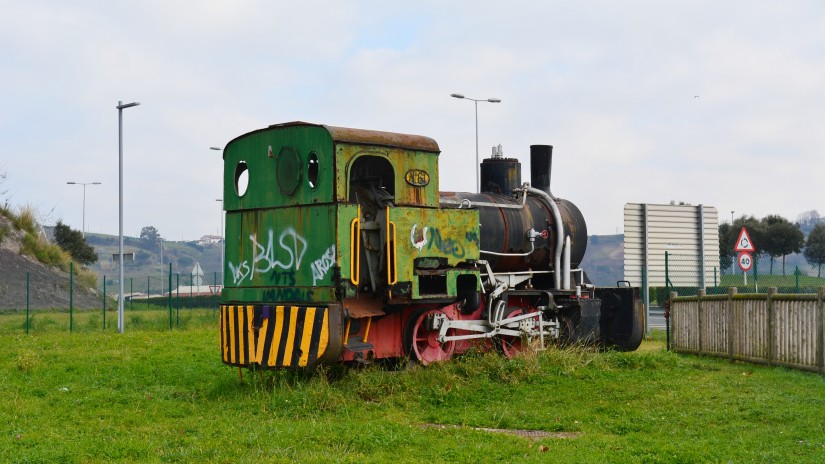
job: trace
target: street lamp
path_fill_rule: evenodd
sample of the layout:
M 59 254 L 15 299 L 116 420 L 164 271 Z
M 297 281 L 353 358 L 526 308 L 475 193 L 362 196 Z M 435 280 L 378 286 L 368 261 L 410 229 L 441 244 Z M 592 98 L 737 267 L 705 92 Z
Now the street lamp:
M 221 202 L 220 216 L 220 220 L 219 222 L 220 226 L 221 246 L 221 285 L 223 285 L 225 268 L 225 251 L 224 226 L 224 206 L 223 199 L 216 199 L 217 202 Z M 210 150 L 218 151 L 222 151 L 221 147 L 211 146 Z
M 478 145 L 478 109 L 477 103 L 480 102 L 501 103 L 501 100 L 496 98 L 480 99 L 475 99 L 463 96 L 463 94 L 454 93 L 449 96 L 454 98 L 470 100 L 474 102 L 475 108 L 475 130 L 476 154 L 475 169 L 476 175 L 477 193 L 480 193 L 480 184 L 479 171 L 480 167 Z
M 734 221 L 734 212 L 736 211 L 732 210 L 731 213 L 731 225 L 733 225 Z
M 135 102 L 124 104 L 120 100 L 117 105 L 118 113 L 119 137 L 119 284 L 118 307 L 118 329 L 119 333 L 124 333 L 124 266 L 123 245 L 124 241 L 123 236 L 123 141 L 122 118 L 122 110 L 131 107 L 137 106 L 141 103 Z
M 72 185 L 83 185 L 83 209 L 82 207 L 83 214 L 82 231 L 82 235 L 85 239 L 85 193 L 87 185 L 101 185 L 101 182 L 92 182 L 86 183 L 80 182 L 68 181 L 67 184 Z

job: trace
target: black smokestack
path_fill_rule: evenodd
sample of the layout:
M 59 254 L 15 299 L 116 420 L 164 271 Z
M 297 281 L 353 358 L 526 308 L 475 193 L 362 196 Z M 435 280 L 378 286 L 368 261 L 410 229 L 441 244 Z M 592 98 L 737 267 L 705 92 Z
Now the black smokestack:
M 548 145 L 530 145 L 531 165 L 531 183 L 534 188 L 550 193 L 550 185 L 552 166 L 552 146 Z

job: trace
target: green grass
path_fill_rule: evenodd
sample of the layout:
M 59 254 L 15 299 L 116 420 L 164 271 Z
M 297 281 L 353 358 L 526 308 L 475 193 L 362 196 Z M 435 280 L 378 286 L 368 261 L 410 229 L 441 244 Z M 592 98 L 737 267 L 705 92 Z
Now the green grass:
M 71 332 L 82 334 L 117 330 L 117 301 L 107 307 L 105 318 L 105 330 L 103 324 L 104 316 L 102 308 L 94 310 L 74 310 L 70 312 L 68 309 L 30 310 L 28 317 L 28 327 L 30 335 Z M 136 302 L 131 309 L 127 301 L 124 310 L 124 326 L 129 329 L 140 330 L 154 330 L 158 331 L 169 330 L 170 322 L 170 313 L 168 309 Z M 173 329 L 186 329 L 192 326 L 204 326 L 213 323 L 217 315 L 217 308 L 172 308 L 171 321 Z M 27 317 L 25 309 L 0 312 L 0 336 L 26 334 Z
M 336 367 L 313 373 L 243 371 L 243 382 L 239 382 L 238 371 L 219 362 L 217 330 L 208 312 L 189 321 L 186 330 L 129 330 L 125 333 L 91 331 L 78 334 L 50 331 L 32 335 L 0 335 L 0 450 L 0 462 L 632 462 L 823 462 L 825 458 L 825 378 L 816 374 L 665 353 L 660 333 L 634 353 L 597 353 L 575 349 L 554 350 L 509 361 L 494 354 L 474 354 L 444 365 L 398 370 L 375 367 L 356 369 Z M 573 438 L 543 438 L 536 440 L 478 430 L 474 427 L 539 430 L 572 434 Z M 424 424 L 455 425 L 444 429 L 428 428 Z
M 797 284 L 797 278 L 791 269 L 789 275 L 758 275 L 759 290 L 764 292 L 768 287 L 776 287 L 785 291 L 794 291 Z M 744 280 L 742 274 L 722 275 L 720 286 L 734 286 L 738 287 L 740 292 L 744 292 L 746 288 L 753 291 L 754 287 L 753 277 L 750 273 L 748 276 L 748 285 L 744 286 Z M 815 276 L 800 275 L 798 278 L 798 284 L 801 289 L 811 289 L 815 290 L 825 285 L 825 278 L 819 278 Z

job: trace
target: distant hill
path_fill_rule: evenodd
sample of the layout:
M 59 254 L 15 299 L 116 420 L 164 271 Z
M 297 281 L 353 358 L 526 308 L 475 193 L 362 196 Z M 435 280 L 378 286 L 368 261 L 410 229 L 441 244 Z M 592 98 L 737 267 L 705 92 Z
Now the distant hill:
M 161 266 L 161 246 L 148 248 L 139 238 L 124 236 L 124 253 L 134 253 L 134 261 L 124 260 L 124 278 L 137 277 L 144 279 L 141 284 L 145 289 L 147 275 L 151 277 L 153 286 L 161 280 L 161 270 L 166 280 L 171 262 L 175 281 L 179 276 L 181 285 L 189 285 L 190 274 L 196 262 L 204 271 L 204 285 L 211 284 L 216 280 L 221 284 L 221 243 L 200 244 L 196 241 L 162 241 L 163 264 Z M 111 282 L 116 281 L 119 268 L 116 256 L 118 252 L 118 237 L 113 235 L 86 233 L 86 242 L 93 247 L 98 255 L 98 262 L 88 268 Z
M 624 275 L 623 262 L 623 255 L 624 235 L 595 235 L 588 237 L 588 244 L 585 256 L 580 266 L 586 272 L 592 283 L 601 286 L 615 286 L 617 281 L 622 280 Z
M 221 259 L 221 244 L 199 244 L 195 241 L 183 241 L 179 242 L 163 241 L 163 272 L 165 276 L 171 260 L 174 274 L 181 274 L 181 284 L 188 283 L 188 276 L 197 261 L 204 271 L 205 284 L 212 284 L 215 277 L 220 281 Z M 589 236 L 587 250 L 581 266 L 594 284 L 602 286 L 615 286 L 617 281 L 623 279 L 623 235 Z M 125 277 L 141 277 L 152 276 L 153 282 L 159 282 L 161 269 L 159 247 L 152 249 L 143 248 L 140 239 L 135 237 L 124 237 L 124 252 L 135 252 L 135 261 L 126 261 L 124 267 Z M 86 233 L 86 240 L 98 253 L 99 261 L 88 268 L 101 276 L 105 275 L 108 281 L 114 281 L 118 272 L 117 261 L 112 257 L 118 253 L 118 237 L 104 234 Z

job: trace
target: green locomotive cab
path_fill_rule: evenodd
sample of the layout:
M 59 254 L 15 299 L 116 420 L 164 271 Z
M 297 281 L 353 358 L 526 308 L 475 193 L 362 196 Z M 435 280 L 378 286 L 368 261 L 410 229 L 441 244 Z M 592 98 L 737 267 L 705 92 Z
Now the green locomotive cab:
M 376 348 L 366 337 L 374 316 L 386 316 L 385 306 L 407 304 L 413 300 L 454 300 L 461 286 L 475 290 L 478 286 L 478 269 L 462 270 L 461 266 L 478 259 L 478 213 L 474 210 L 443 210 L 438 207 L 438 146 L 431 138 L 325 126 L 298 122 L 276 125 L 240 136 L 226 145 L 224 152 L 224 207 L 226 211 L 225 277 L 221 308 L 221 344 L 224 363 L 242 366 L 254 364 L 269 368 L 302 367 L 339 360 L 346 345 Z M 384 349 L 383 356 L 399 356 L 404 353 Z M 374 341 L 387 334 L 373 327 Z M 461 230 L 461 237 L 448 236 L 447 230 Z

